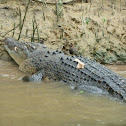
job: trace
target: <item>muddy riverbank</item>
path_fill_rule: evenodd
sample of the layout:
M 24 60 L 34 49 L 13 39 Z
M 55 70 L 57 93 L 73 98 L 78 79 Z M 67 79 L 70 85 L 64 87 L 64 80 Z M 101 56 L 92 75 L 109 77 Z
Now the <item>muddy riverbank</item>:
M 20 41 L 29 41 L 33 40 L 33 35 L 34 33 L 34 42 L 40 42 L 46 44 L 48 48 L 57 49 L 63 50 L 66 54 L 71 55 L 71 54 L 78 55 L 82 55 L 95 60 L 102 63 L 113 64 L 126 64 L 126 9 L 124 1 L 120 4 L 120 1 L 116 1 L 116 3 L 111 4 L 111 1 L 105 1 L 101 2 L 92 0 L 92 3 L 79 2 L 75 2 L 74 5 L 67 5 L 67 4 L 59 6 L 58 13 L 57 15 L 56 10 L 56 6 L 53 4 L 48 4 L 43 2 L 39 2 L 33 1 L 29 6 L 28 10 L 22 31 Z M 25 12 L 27 1 L 10 0 L 6 1 L 2 0 L 0 3 L 0 37 L 1 43 L 5 37 L 12 37 L 18 39 L 20 31 L 20 27 L 16 27 L 22 22 Z M 38 29 L 33 33 L 33 22 L 36 18 Z M 0 53 L 3 53 L 2 46 L 0 49 Z M 11 30 L 14 28 L 15 27 L 15 30 Z M 38 38 L 38 33 L 39 35 L 39 41 Z

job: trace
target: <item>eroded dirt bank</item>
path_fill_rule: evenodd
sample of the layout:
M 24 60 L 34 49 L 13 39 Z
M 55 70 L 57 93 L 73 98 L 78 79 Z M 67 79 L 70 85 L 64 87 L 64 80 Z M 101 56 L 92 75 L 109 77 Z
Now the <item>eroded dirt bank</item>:
M 92 3 L 86 3 L 78 2 L 73 5 L 60 5 L 58 10 L 56 6 L 52 4 L 42 3 L 33 1 L 30 5 L 26 17 L 20 40 L 23 41 L 31 41 L 31 37 L 33 36 L 33 23 L 34 15 L 38 26 L 38 31 L 36 30 L 34 37 L 35 37 L 35 42 L 38 42 L 38 34 L 39 32 L 39 42 L 44 42 L 48 48 L 57 49 L 63 50 L 66 54 L 76 54 L 74 55 L 80 54 L 85 56 L 96 60 L 102 63 L 126 63 L 126 7 L 124 1 L 122 1 L 121 6 L 118 0 L 117 3 L 111 4 L 111 1 L 107 1 L 103 0 L 103 3 L 98 0 L 92 0 Z M 18 26 L 14 31 L 12 29 L 18 25 L 24 16 L 25 10 L 25 6 L 27 5 L 27 1 L 9 0 L 5 3 L 2 1 L 0 5 L 0 37 L 1 43 L 5 37 L 13 37 L 17 39 L 19 34 L 20 29 Z M 0 52 L 2 56 L 4 51 L 3 46 L 0 46 Z M 20 16 L 19 6 L 21 11 L 21 20 L 19 14 Z M 56 15 L 56 9 L 59 16 Z M 12 31 L 6 34 L 11 29 Z

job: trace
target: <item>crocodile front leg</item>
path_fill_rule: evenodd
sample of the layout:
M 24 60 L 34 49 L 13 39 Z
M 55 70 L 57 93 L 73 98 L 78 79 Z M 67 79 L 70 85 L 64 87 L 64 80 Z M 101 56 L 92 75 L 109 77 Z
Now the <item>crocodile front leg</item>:
M 42 70 L 41 70 L 36 73 L 32 75 L 26 76 L 25 76 L 21 79 L 26 82 L 38 82 L 42 81 L 42 79 L 45 74 L 46 73 Z
M 39 69 L 37 68 L 38 64 L 34 64 L 34 62 L 31 62 L 35 60 L 31 58 L 30 58 L 28 59 L 26 59 L 19 67 L 20 70 L 26 73 L 30 74 L 32 75 L 24 76 L 22 79 L 23 81 L 28 82 L 40 82 L 42 79 L 43 78 L 45 77 L 45 70 L 41 68 L 42 69 Z

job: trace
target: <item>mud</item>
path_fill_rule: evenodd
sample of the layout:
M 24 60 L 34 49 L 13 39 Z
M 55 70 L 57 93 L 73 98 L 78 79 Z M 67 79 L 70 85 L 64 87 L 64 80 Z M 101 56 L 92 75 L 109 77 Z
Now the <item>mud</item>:
M 76 2 L 72 5 L 65 5 L 61 6 L 58 10 L 58 19 L 56 13 L 56 6 L 51 4 L 43 3 L 45 2 L 38 2 L 32 1 L 29 7 L 28 11 L 21 36 L 21 41 L 31 41 L 33 34 L 33 23 L 34 15 L 38 26 L 39 37 L 39 41 L 38 40 L 37 29 L 34 36 L 35 37 L 34 41 L 37 42 L 41 42 L 47 45 L 48 48 L 57 49 L 63 50 L 66 54 L 71 55 L 81 55 L 97 60 L 98 62 L 110 64 L 126 64 L 126 8 L 124 0 L 120 5 L 120 0 L 117 0 L 115 4 L 111 4 L 111 1 L 103 1 L 103 3 L 99 1 L 92 0 L 92 3 Z M 21 11 L 21 19 L 22 21 L 25 11 L 25 6 L 27 5 L 27 1 L 9 0 L 8 1 L 2 0 L 0 3 L 0 40 L 3 41 L 5 37 L 13 37 L 17 39 L 19 35 L 19 26 L 13 31 L 12 29 L 18 25 L 20 21 L 19 10 L 19 6 Z M 7 33 L 10 30 L 12 30 L 11 32 Z M 3 52 L 1 49 L 0 47 L 0 51 Z

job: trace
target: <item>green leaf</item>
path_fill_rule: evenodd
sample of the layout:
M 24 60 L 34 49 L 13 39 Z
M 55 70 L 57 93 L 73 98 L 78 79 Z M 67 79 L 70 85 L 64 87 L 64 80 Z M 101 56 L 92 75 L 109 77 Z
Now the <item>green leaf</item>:
M 88 24 L 90 21 L 87 16 L 86 20 L 86 24 Z
M 84 93 L 84 91 L 80 91 L 80 93 Z
M 83 22 L 86 23 L 86 21 L 87 20 L 83 19 Z
M 105 22 L 107 20 L 104 18 L 102 18 L 103 22 Z
M 62 6 L 62 0 L 59 1 L 60 6 Z

